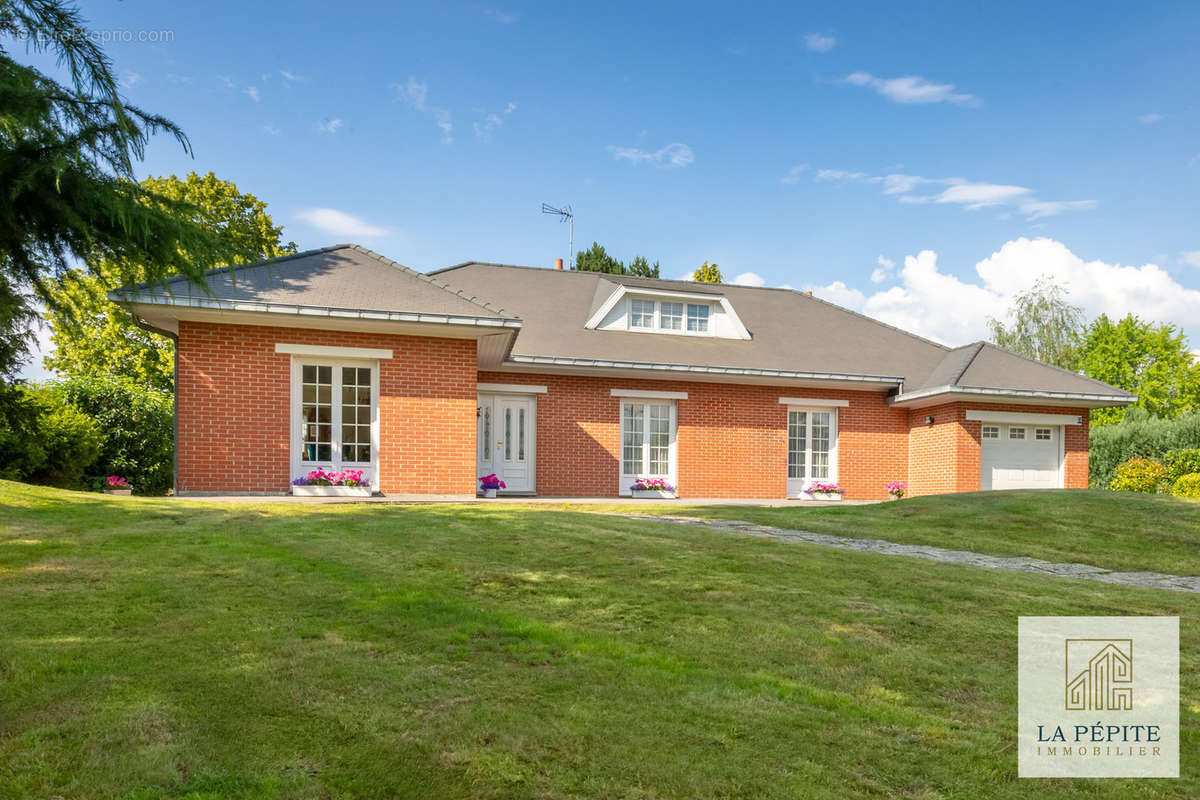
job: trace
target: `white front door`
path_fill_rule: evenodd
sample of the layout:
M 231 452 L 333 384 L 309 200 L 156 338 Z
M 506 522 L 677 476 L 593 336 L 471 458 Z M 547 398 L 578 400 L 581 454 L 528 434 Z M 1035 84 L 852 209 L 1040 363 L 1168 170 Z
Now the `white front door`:
M 507 395 L 480 395 L 477 410 L 477 477 L 494 474 L 505 483 L 507 492 L 530 492 L 535 490 L 536 403 L 533 397 Z
M 374 489 L 378 489 L 378 362 L 293 357 L 291 382 L 292 410 L 291 478 L 298 478 L 318 468 L 333 472 L 349 469 L 362 470 Z
M 676 488 L 676 438 L 677 416 L 674 402 L 663 400 L 638 400 L 624 399 L 621 404 L 620 432 L 621 448 L 619 495 L 631 495 L 631 485 L 638 478 L 659 478 Z
M 991 423 L 984 422 L 981 429 L 981 490 L 1004 489 L 1062 488 L 1063 426 Z
M 787 496 L 792 497 L 807 497 L 802 492 L 814 482 L 837 483 L 837 413 L 835 409 L 810 409 L 789 407 L 787 427 L 788 442 L 787 459 Z

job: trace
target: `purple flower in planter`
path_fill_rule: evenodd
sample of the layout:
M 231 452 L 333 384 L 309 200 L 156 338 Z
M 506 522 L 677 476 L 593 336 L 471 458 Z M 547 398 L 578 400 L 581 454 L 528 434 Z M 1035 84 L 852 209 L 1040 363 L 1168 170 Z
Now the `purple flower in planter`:
M 484 490 L 506 489 L 506 483 L 499 479 L 497 475 L 493 473 L 479 478 L 481 486 Z

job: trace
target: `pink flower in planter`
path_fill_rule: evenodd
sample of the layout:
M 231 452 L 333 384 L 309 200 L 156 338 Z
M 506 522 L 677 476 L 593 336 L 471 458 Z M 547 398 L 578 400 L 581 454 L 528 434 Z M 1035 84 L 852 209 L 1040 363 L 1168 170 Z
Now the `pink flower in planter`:
M 128 489 L 132 487 L 125 478 L 115 475 L 107 476 L 107 486 L 111 489 Z
M 493 473 L 479 478 L 481 486 L 484 490 L 506 489 L 506 483 L 498 478 L 496 474 Z

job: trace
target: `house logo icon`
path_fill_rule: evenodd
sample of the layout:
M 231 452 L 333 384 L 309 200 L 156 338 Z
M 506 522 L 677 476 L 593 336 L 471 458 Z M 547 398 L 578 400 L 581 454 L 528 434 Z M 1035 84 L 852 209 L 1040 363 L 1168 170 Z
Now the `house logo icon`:
M 1065 710 L 1128 711 L 1133 709 L 1133 639 L 1080 639 L 1066 638 L 1065 642 L 1066 652 L 1065 687 Z

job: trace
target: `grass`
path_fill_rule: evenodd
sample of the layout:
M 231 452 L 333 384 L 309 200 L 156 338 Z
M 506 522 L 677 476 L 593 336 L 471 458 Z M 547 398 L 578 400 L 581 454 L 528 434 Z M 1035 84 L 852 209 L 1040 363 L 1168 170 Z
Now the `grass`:
M 1193 622 L 1200 600 L 1193 595 L 985 570 L 779 542 L 591 514 L 499 506 L 221 506 L 175 500 L 102 497 L 0 483 L 0 797 L 129 798 L 667 798 L 800 797 L 1019 798 L 1182 798 L 1200 795 L 1194 752 L 1200 741 L 1200 642 Z M 1177 780 L 1018 780 L 1016 776 L 1016 617 L 1028 614 L 1166 614 L 1182 616 L 1183 779 Z M 917 501 L 874 512 L 908 513 Z
M 904 499 L 898 503 L 852 506 L 755 508 L 745 507 L 655 507 L 655 512 L 741 520 L 784 528 L 847 536 L 878 538 L 900 543 L 921 544 L 1007 556 L 1031 556 L 1051 561 L 1088 563 L 1118 571 L 1153 571 L 1192 576 L 1200 575 L 1200 503 L 1167 496 L 1093 490 L 1029 490 L 973 493 Z

